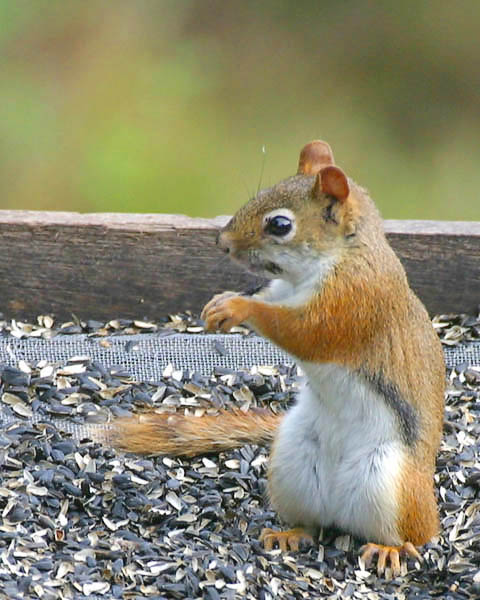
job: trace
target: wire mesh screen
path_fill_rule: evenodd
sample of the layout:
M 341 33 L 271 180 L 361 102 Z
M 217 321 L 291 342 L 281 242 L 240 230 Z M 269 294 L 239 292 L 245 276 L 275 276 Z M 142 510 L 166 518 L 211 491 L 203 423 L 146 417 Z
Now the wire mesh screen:
M 157 381 L 167 365 L 172 364 L 178 369 L 198 372 L 208 376 L 214 368 L 248 369 L 255 365 L 293 364 L 292 358 L 263 338 L 254 335 L 248 336 L 233 334 L 175 334 L 167 335 L 150 333 L 134 335 L 119 335 L 106 338 L 90 337 L 86 335 L 58 336 L 50 340 L 30 338 L 20 339 L 10 337 L 0 338 L 0 363 L 14 366 L 22 359 L 30 363 L 44 359 L 50 362 L 63 362 L 75 356 L 87 356 L 107 367 L 120 366 L 140 381 Z M 444 350 L 447 367 L 451 368 L 459 364 L 467 363 L 471 366 L 480 366 L 480 341 L 456 346 L 446 346 Z
M 105 338 L 91 337 L 87 335 L 60 335 L 49 340 L 30 338 L 19 339 L 12 337 L 0 338 L 0 364 L 15 366 L 22 360 L 34 365 L 42 359 L 50 363 L 64 364 L 73 357 L 88 357 L 107 368 L 119 367 L 134 377 L 137 381 L 154 383 L 159 381 L 164 370 L 170 364 L 180 370 L 200 373 L 207 376 L 217 368 L 225 368 L 235 370 L 248 369 L 256 365 L 267 365 L 294 364 L 292 358 L 263 338 L 254 335 L 218 334 L 150 334 L 118 335 Z M 466 344 L 444 348 L 446 364 L 449 369 L 458 365 L 480 366 L 480 342 Z M 96 429 L 99 433 L 106 425 L 90 425 L 82 426 L 64 419 L 58 422 L 52 419 L 53 423 L 78 438 L 87 437 Z M 0 404 L 0 418 L 4 426 L 11 424 L 12 418 L 5 415 Z M 39 421 L 33 414 L 32 422 Z
M 178 369 L 198 372 L 204 375 L 209 375 L 215 367 L 230 368 L 234 370 L 247 369 L 254 365 L 263 365 L 292 364 L 292 359 L 267 341 L 257 336 L 230 335 L 182 334 L 161 335 L 153 334 L 140 334 L 136 335 L 119 335 L 106 338 L 90 337 L 86 335 L 58 336 L 50 340 L 30 338 L 23 339 L 7 338 L 0 340 L 0 362 L 15 365 L 22 359 L 30 363 L 42 359 L 52 362 L 63 362 L 74 356 L 87 356 L 107 367 L 120 366 L 140 381 L 157 381 L 167 365 L 171 364 Z

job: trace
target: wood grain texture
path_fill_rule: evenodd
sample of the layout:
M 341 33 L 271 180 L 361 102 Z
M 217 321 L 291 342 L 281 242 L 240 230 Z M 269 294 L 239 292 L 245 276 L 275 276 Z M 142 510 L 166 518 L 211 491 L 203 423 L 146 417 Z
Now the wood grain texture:
M 195 219 L 180 215 L 84 214 L 57 212 L 0 211 L 0 309 L 6 317 L 31 319 L 39 314 L 54 314 L 60 319 L 70 319 L 72 312 L 80 318 L 105 319 L 124 317 L 156 319 L 168 313 L 189 309 L 198 312 L 212 294 L 228 289 L 240 290 L 259 283 L 258 279 L 235 266 L 215 246 L 216 232 L 229 218 Z M 385 221 L 389 239 L 405 266 L 411 283 L 431 313 L 474 311 L 480 302 L 480 223 L 413 221 Z
M 406 269 L 410 284 L 422 300 L 431 314 L 464 312 L 477 315 L 480 302 L 480 222 L 410 221 L 386 220 L 385 225 L 388 239 Z

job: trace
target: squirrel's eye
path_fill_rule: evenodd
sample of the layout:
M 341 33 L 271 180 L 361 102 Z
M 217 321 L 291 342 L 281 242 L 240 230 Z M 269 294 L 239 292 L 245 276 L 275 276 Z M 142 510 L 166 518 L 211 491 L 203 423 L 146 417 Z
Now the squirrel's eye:
M 269 219 L 266 223 L 265 228 L 265 232 L 272 235 L 281 237 L 286 235 L 290 232 L 292 228 L 292 224 L 291 220 L 287 217 L 281 215 L 277 215 Z

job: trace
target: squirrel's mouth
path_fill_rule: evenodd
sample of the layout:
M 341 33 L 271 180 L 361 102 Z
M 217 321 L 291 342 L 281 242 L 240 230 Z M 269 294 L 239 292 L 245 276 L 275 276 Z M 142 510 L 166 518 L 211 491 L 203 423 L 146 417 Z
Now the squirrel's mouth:
M 271 262 L 268 262 L 264 264 L 264 266 L 265 270 L 274 275 L 279 275 L 283 273 L 283 269 L 275 263 Z
M 283 269 L 277 264 L 271 261 L 250 260 L 248 264 L 248 269 L 255 274 L 262 275 L 267 277 L 272 276 L 278 276 L 283 273 Z
M 266 260 L 257 253 L 259 252 L 251 250 L 247 252 L 237 252 L 230 257 L 254 274 L 266 277 L 277 277 L 284 272 L 283 268 L 273 261 Z

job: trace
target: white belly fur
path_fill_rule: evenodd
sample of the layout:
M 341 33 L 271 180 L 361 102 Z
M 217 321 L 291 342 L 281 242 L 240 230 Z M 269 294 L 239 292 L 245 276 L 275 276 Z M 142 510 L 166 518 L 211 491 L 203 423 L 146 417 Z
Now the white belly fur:
M 369 541 L 395 545 L 401 543 L 396 526 L 398 507 L 397 498 L 398 480 L 404 453 L 394 421 L 394 416 L 380 396 L 372 390 L 355 374 L 334 364 L 318 365 L 303 363 L 302 368 L 308 376 L 308 384 L 300 391 L 296 405 L 288 412 L 281 425 L 272 449 L 269 482 L 272 501 L 280 516 L 291 525 L 302 525 L 310 529 L 333 525 Z

